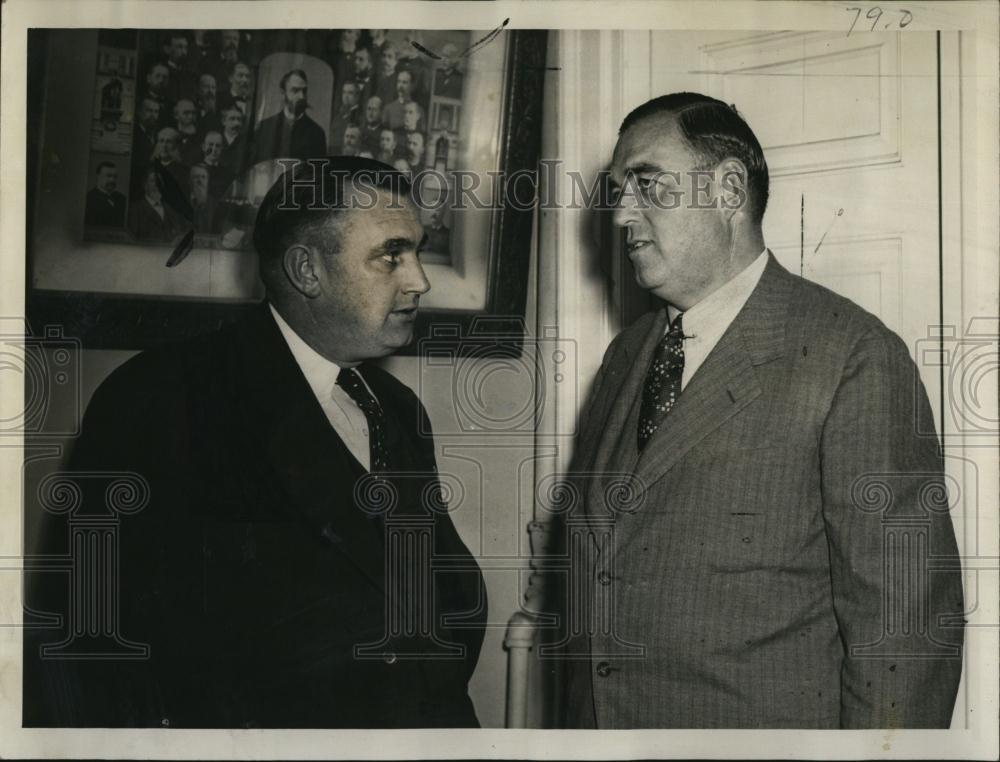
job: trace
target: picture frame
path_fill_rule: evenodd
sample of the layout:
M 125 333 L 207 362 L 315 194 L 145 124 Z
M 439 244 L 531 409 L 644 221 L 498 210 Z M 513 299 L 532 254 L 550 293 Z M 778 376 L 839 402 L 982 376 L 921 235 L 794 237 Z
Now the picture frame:
M 142 99 L 144 56 L 140 45 L 136 57 L 130 56 L 122 33 L 162 33 L 166 30 L 113 30 L 121 47 L 109 50 L 98 30 L 34 29 L 29 32 L 27 124 L 26 313 L 33 331 L 56 325 L 86 348 L 138 350 L 208 332 L 253 310 L 265 296 L 256 274 L 255 254 L 245 245 L 234 251 L 218 245 L 219 239 L 195 234 L 186 260 L 171 268 L 166 264 L 182 247 L 177 241 L 141 242 L 126 229 L 93 229 L 84 224 L 83 200 L 103 157 L 124 175 L 129 157 L 122 153 L 124 127 Z M 421 303 L 412 341 L 400 354 L 418 354 L 422 339 L 433 337 L 437 346 L 451 343 L 461 356 L 465 337 L 487 333 L 510 351 L 521 351 L 534 209 L 509 202 L 502 194 L 485 209 L 454 208 L 438 215 L 421 213 L 422 224 L 446 222 L 452 253 L 429 251 L 424 262 L 433 288 Z M 458 100 L 453 77 L 446 95 L 429 97 L 424 115 L 427 130 L 425 160 L 430 170 L 444 147 L 480 156 L 480 164 L 470 169 L 506 177 L 528 174 L 536 178 L 541 142 L 541 119 L 547 31 L 543 30 L 504 30 L 479 49 L 490 52 L 468 60 L 464 100 Z M 307 34 L 290 43 L 315 54 L 317 37 L 333 37 L 339 30 L 280 30 L 281 35 Z M 485 101 L 498 101 L 490 120 L 475 121 Z M 87 115 L 111 128 L 99 141 Z M 421 39 L 434 41 L 433 32 L 417 31 Z M 259 39 L 268 29 L 241 33 Z M 445 80 L 432 68 L 428 82 Z M 473 44 L 485 35 L 467 32 Z

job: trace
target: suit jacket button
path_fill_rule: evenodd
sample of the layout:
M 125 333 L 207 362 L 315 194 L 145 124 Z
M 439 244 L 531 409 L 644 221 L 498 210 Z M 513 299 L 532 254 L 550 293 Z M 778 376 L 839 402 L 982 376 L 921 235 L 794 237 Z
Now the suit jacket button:
M 599 676 L 604 677 L 609 676 L 612 670 L 611 665 L 607 662 L 600 662 L 596 667 L 596 672 Z
M 612 578 L 610 574 L 606 570 L 602 570 L 598 573 L 597 578 L 601 584 L 606 586 L 611 584 Z
M 385 664 L 391 665 L 396 663 L 398 659 L 396 654 L 392 652 L 388 652 L 383 655 L 383 660 Z

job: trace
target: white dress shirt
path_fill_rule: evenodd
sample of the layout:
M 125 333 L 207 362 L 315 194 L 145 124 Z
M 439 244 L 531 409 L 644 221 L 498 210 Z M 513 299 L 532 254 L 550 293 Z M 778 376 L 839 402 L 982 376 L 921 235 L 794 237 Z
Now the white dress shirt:
M 684 366 L 681 384 L 682 391 L 726 331 L 745 304 L 756 287 L 767 263 L 768 253 L 766 248 L 754 261 L 735 277 L 683 313 L 682 325 L 684 334 Z M 668 304 L 668 316 L 672 322 L 679 310 Z
M 342 366 L 328 360 L 314 350 L 290 327 L 273 306 L 269 304 L 271 312 L 291 352 L 331 425 L 354 456 L 366 470 L 370 470 L 370 452 L 368 422 L 364 413 L 345 390 L 335 383 Z M 367 389 L 371 390 L 361 377 Z

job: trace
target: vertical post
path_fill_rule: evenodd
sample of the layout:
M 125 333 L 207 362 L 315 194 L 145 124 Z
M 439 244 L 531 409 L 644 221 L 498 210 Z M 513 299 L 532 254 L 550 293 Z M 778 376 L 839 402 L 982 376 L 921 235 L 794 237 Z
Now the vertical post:
M 534 619 L 523 611 L 518 611 L 509 619 L 503 645 L 508 653 L 507 684 L 507 693 L 505 723 L 505 728 L 526 728 L 528 715 L 529 662 L 528 658 L 533 648 L 537 631 Z

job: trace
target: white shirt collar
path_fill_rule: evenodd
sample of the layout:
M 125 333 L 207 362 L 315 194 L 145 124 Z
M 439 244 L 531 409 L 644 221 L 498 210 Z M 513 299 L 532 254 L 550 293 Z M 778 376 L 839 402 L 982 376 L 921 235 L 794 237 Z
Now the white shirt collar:
M 684 334 L 695 336 L 697 326 L 709 327 L 721 325 L 724 331 L 742 308 L 757 285 L 767 263 L 768 251 L 766 247 L 751 264 L 729 281 L 683 313 Z M 671 322 L 680 311 L 673 306 L 667 304 L 668 316 Z

